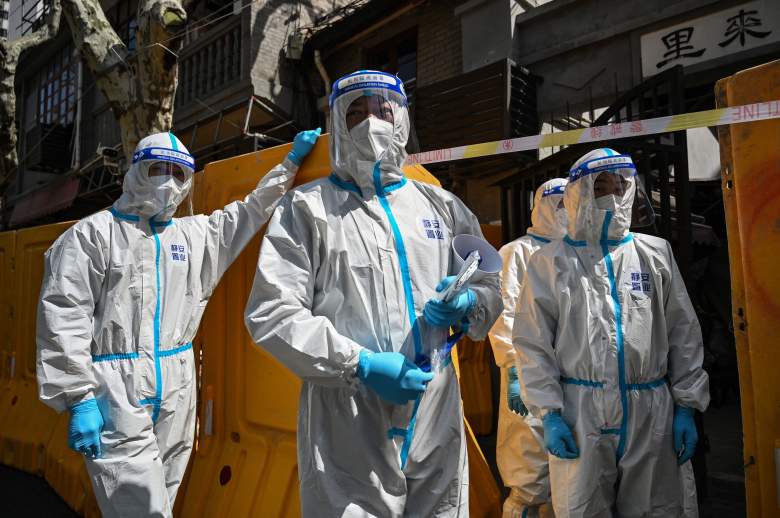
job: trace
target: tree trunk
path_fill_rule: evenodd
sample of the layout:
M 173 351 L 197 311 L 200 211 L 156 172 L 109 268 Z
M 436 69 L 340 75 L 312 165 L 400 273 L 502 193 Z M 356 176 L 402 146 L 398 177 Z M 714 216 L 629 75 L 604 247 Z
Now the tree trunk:
M 60 0 L 53 0 L 45 25 L 32 33 L 10 42 L 5 39 L 0 40 L 0 126 L 3 130 L 0 134 L 0 214 L 4 207 L 3 200 L 5 191 L 18 167 L 18 159 L 16 147 L 17 143 L 15 79 L 16 70 L 21 54 L 26 50 L 30 49 L 56 36 L 59 28 L 61 9 Z
M 131 54 L 108 22 L 98 0 L 62 0 L 63 11 L 70 27 L 76 46 L 96 80 L 98 86 L 119 122 L 124 155 L 130 164 L 136 144 L 146 135 L 170 130 L 172 126 L 174 101 L 177 84 L 178 63 L 176 54 L 181 46 L 180 31 L 186 22 L 186 14 L 179 0 L 142 0 L 138 8 L 137 53 Z

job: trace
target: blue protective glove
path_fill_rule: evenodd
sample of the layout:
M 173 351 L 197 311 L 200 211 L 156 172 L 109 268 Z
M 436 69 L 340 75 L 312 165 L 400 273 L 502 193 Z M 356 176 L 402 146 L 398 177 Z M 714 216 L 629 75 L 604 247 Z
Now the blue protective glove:
M 70 417 L 68 429 L 68 445 L 72 450 L 85 455 L 91 458 L 99 458 L 102 456 L 100 434 L 104 426 L 104 422 L 96 400 L 93 398 L 81 402 L 70 407 Z
M 542 419 L 544 430 L 544 439 L 547 450 L 554 456 L 564 459 L 575 459 L 579 457 L 579 452 L 574 438 L 569 427 L 560 415 L 560 412 L 555 411 L 547 413 Z
M 694 421 L 695 409 L 676 405 L 673 420 L 673 436 L 674 448 L 678 458 L 678 465 L 681 465 L 693 457 L 698 439 L 697 429 Z
M 432 298 L 426 304 L 423 311 L 423 315 L 426 322 L 431 325 L 442 328 L 448 328 L 458 323 L 471 312 L 476 304 L 476 294 L 472 289 L 467 288 L 454 296 L 449 302 L 445 302 Z M 436 292 L 442 292 L 455 280 L 455 276 L 447 276 L 436 287 Z
M 529 413 L 521 398 L 519 380 L 516 367 L 512 366 L 507 371 L 507 402 L 510 410 L 524 417 Z
M 358 378 L 381 397 L 395 404 L 404 404 L 415 399 L 425 391 L 428 382 L 433 378 L 433 374 L 422 371 L 418 366 L 406 359 L 403 354 L 396 352 L 385 352 L 375 353 L 364 349 L 360 354 L 357 372 Z
M 289 160 L 298 166 L 300 166 L 305 158 L 311 151 L 316 143 L 317 139 L 321 133 L 321 128 L 317 128 L 316 130 L 310 130 L 299 132 L 294 138 L 292 149 L 287 156 Z

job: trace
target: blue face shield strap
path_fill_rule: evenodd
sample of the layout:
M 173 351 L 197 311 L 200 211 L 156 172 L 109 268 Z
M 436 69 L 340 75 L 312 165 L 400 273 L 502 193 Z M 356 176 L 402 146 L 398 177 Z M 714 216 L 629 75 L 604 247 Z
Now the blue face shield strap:
M 565 185 L 558 185 L 560 186 L 555 186 L 544 190 L 541 197 L 544 198 L 556 194 L 563 195 L 565 190 Z
M 569 171 L 569 183 L 573 182 L 587 175 L 605 172 L 616 172 L 620 170 L 632 170 L 631 176 L 636 176 L 636 169 L 629 155 L 617 155 L 613 156 L 599 158 L 585 162 L 577 167 Z
M 158 147 L 152 147 L 136 151 L 133 156 L 133 164 L 142 161 L 150 160 L 171 162 L 185 167 L 193 171 L 195 170 L 195 162 L 193 157 L 187 153 L 171 149 Z
M 332 93 L 329 100 L 331 108 L 339 97 L 349 92 L 356 90 L 382 90 L 394 92 L 402 99 L 402 103 L 406 105 L 407 99 L 402 81 L 397 76 L 383 72 L 363 70 L 350 74 L 339 79 L 334 83 Z

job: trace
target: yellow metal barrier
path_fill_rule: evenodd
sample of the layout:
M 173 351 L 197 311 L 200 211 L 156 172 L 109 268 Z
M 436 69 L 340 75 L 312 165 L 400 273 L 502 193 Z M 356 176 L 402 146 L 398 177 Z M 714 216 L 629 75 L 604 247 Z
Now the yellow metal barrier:
M 777 367 L 780 363 L 780 349 L 777 344 L 777 331 L 780 320 L 780 275 L 777 270 L 777 258 L 780 251 L 780 120 L 774 120 L 719 127 L 723 194 L 726 213 L 732 286 L 732 308 L 739 370 L 744 444 L 744 459 L 748 514 L 750 518 L 780 516 L 778 480 L 778 442 L 780 438 L 780 384 L 777 380 Z M 747 70 L 717 82 L 716 93 L 719 108 L 777 99 L 780 95 L 780 60 Z
M 458 358 L 460 366 L 460 383 L 465 417 L 476 435 L 487 435 L 491 433 L 493 425 L 492 365 L 494 361 L 491 348 L 488 339 L 477 342 L 464 338 L 458 348 Z M 501 227 L 494 225 L 482 225 L 482 231 L 486 239 L 498 250 L 501 245 Z
M 2 463 L 28 472 L 42 475 L 44 471 L 46 448 L 57 420 L 57 414 L 39 402 L 37 397 L 35 327 L 36 312 L 43 272 L 43 255 L 53 242 L 72 222 L 16 231 L 14 267 L 13 274 L 16 285 L 12 323 L 12 332 L 14 348 L 12 354 L 15 358 L 14 376 L 10 381 L 7 397 L 2 401 L 7 407 L 0 412 L 5 421 L 0 433 L 0 459 Z
M 0 233 L 0 423 L 9 423 L 7 416 L 12 407 L 11 402 L 14 396 L 10 386 L 16 366 L 16 356 L 12 332 L 14 292 L 15 285 L 13 271 L 15 240 L 15 231 Z M 0 426 L 0 439 L 2 438 L 4 426 Z
M 14 289 L 14 282 L 13 267 L 15 244 L 15 231 L 0 233 L 0 331 L 0 367 L 0 399 L 4 399 L 6 395 L 7 385 L 12 376 L 12 372 L 15 368 L 13 336 L 10 330 L 12 326 L 12 320 Z M 0 402 L 0 409 L 5 406 Z

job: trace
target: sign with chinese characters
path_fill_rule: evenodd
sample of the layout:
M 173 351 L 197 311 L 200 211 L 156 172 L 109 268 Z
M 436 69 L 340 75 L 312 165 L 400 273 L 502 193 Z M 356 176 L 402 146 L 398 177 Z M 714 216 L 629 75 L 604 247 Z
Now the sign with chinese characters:
M 677 65 L 687 66 L 711 60 L 780 41 L 780 0 L 756 0 L 653 32 L 641 35 L 642 76 L 648 77 Z

